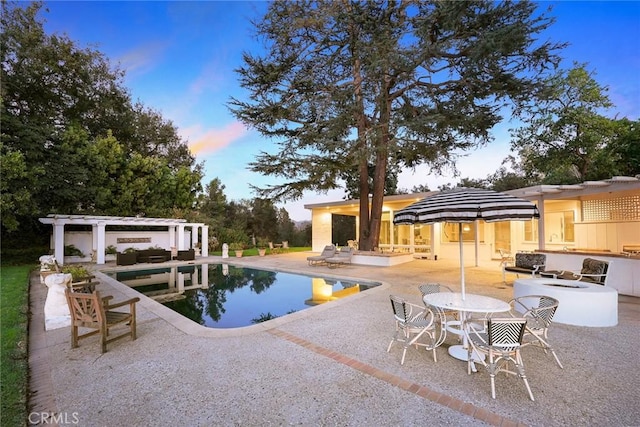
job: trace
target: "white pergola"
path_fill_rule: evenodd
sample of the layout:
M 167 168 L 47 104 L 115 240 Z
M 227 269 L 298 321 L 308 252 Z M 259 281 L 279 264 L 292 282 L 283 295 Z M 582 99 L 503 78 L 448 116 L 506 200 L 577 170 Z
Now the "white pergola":
M 208 242 L 208 226 L 202 223 L 189 223 L 183 219 L 131 217 L 73 215 L 50 214 L 46 217 L 38 219 L 44 224 L 51 224 L 53 228 L 54 256 L 59 263 L 64 264 L 64 229 L 66 225 L 90 225 L 92 229 L 93 248 L 96 252 L 96 264 L 105 264 L 106 232 L 106 226 L 160 226 L 167 227 L 170 242 L 174 242 L 174 246 L 179 250 L 184 250 L 184 235 L 185 227 L 191 227 L 192 244 L 194 248 L 198 242 L 198 228 L 202 228 L 202 242 Z M 201 244 L 201 255 L 204 257 L 208 256 L 208 244 Z

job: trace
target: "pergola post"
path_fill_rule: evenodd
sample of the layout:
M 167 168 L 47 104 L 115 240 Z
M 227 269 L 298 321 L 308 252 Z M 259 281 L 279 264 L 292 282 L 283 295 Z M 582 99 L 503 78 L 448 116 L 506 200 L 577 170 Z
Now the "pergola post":
M 97 230 L 96 255 L 96 264 L 105 264 L 106 235 L 106 224 L 100 221 L 94 229 L 94 234 Z
M 172 225 L 168 227 L 169 239 L 169 243 L 171 248 L 175 248 L 176 252 L 177 251 L 178 245 L 176 242 L 176 226 Z
M 198 225 L 194 224 L 191 224 L 191 237 L 192 243 L 191 247 L 194 248 L 198 247 L 197 246 L 198 240 Z
M 185 249 L 184 240 L 184 224 L 179 224 L 178 227 L 178 237 L 177 235 L 178 243 L 178 250 L 183 250 Z
M 202 237 L 201 254 L 204 258 L 208 256 L 208 230 L 209 226 L 202 226 Z
M 64 265 L 64 224 L 54 223 L 54 232 L 53 236 L 54 244 L 54 254 L 55 258 L 59 265 Z

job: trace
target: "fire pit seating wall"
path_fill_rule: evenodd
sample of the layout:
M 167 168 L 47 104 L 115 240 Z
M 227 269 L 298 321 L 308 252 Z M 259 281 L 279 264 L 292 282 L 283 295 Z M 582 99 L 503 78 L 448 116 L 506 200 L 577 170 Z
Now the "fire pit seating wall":
M 546 255 L 537 253 L 516 253 L 514 265 L 507 265 L 503 266 L 503 282 L 505 279 L 505 273 L 509 272 L 517 274 L 527 274 L 533 277 L 539 272 L 544 270 L 546 262 Z

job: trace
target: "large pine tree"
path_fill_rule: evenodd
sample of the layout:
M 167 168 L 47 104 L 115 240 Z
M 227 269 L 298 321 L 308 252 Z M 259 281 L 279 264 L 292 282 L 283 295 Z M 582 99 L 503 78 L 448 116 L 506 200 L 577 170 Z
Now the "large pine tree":
M 563 45 L 535 40 L 553 21 L 529 1 L 509 2 L 477 1 L 330 1 L 272 2 L 264 18 L 255 24 L 258 36 L 265 41 L 264 54 L 244 53 L 244 65 L 238 69 L 241 85 L 251 92 L 248 100 L 230 99 L 230 107 L 237 117 L 266 136 L 276 139 L 280 148 L 278 153 L 261 152 L 250 166 L 253 171 L 284 178 L 286 183 L 258 189 L 261 196 L 288 199 L 301 198 L 303 190 L 322 191 L 338 187 L 345 171 L 355 171 L 359 177 L 359 195 L 372 195 L 371 206 L 367 197 L 360 197 L 360 247 L 366 250 L 377 246 L 380 232 L 385 179 L 389 170 L 426 163 L 435 171 L 455 163 L 454 151 L 468 149 L 490 141 L 489 129 L 500 121 L 503 107 L 514 107 L 535 95 L 541 76 L 560 60 L 554 53 Z M 368 175 L 372 164 L 374 169 L 372 185 Z

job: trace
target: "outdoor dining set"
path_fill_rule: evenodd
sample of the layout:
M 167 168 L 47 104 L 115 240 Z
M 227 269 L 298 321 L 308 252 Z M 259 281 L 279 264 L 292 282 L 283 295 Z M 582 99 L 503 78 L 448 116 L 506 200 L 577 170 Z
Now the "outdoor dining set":
M 395 322 L 395 332 L 386 352 L 390 352 L 395 341 L 403 344 L 401 363 L 403 365 L 408 347 L 423 347 L 433 355 L 434 362 L 437 362 L 436 349 L 444 343 L 448 333 L 456 335 L 459 343 L 448 347 L 448 352 L 450 356 L 467 362 L 467 373 L 477 372 L 476 363 L 483 365 L 490 375 L 492 399 L 496 396 L 496 375 L 501 372 L 516 375 L 523 380 L 530 398 L 533 402 L 534 398 L 528 382 L 520 350 L 525 346 L 535 346 L 552 354 L 558 366 L 563 367 L 548 338 L 548 330 L 559 303 L 556 299 L 542 295 L 530 295 L 513 299 L 509 303 L 487 296 L 454 292 L 448 287 L 440 284 L 432 283 L 419 286 L 424 305 L 413 304 L 396 295 L 390 295 Z

